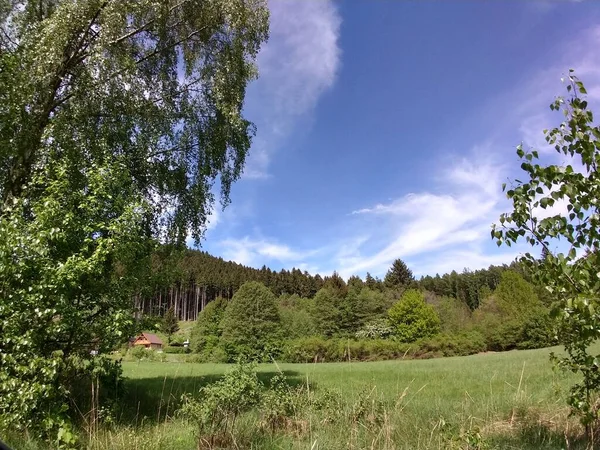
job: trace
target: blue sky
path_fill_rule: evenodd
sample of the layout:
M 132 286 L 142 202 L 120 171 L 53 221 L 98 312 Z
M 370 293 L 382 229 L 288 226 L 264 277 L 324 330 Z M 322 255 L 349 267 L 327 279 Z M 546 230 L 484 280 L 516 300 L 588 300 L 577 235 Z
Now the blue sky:
M 550 112 L 548 104 L 565 90 L 560 80 L 572 67 L 587 85 L 592 103 L 600 99 L 600 11 L 595 1 L 394 1 L 271 0 L 271 38 L 258 57 L 260 78 L 250 86 L 244 111 L 258 129 L 243 178 L 232 187 L 232 203 L 224 210 L 214 209 L 202 248 L 215 255 L 254 267 L 295 268 L 328 275 L 335 269 L 343 276 L 372 274 L 383 276 L 395 258 L 403 258 L 417 275 L 476 269 L 513 260 L 526 247 L 498 248 L 490 238 L 490 227 L 509 206 L 501 191 L 501 184 L 519 173 L 515 147 L 520 142 L 539 148 L 549 162 L 559 158 L 545 147 L 541 130 L 560 123 L 560 114 Z M 560 213 L 564 205 L 558 205 L 549 213 Z

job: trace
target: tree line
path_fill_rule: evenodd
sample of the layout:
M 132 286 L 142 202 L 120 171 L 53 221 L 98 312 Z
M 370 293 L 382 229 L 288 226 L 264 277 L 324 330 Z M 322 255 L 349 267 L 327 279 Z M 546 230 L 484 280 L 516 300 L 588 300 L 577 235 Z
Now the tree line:
M 425 276 L 416 281 L 411 271 L 402 260 L 396 259 L 382 280 L 367 273 L 364 280 L 355 275 L 344 281 L 336 272 L 330 275 L 311 274 L 296 268 L 275 271 L 263 265 L 260 270 L 210 255 L 204 251 L 192 250 L 176 251 L 172 248 L 162 247 L 153 254 L 149 279 L 142 290 L 135 295 L 135 307 L 139 314 L 162 316 L 172 307 L 178 320 L 195 320 L 208 303 L 218 298 L 230 299 L 243 284 L 249 281 L 261 282 L 277 297 L 284 295 L 312 298 L 324 287 L 328 286 L 336 290 L 344 290 L 353 285 L 363 285 L 376 292 L 384 292 L 399 286 L 413 286 L 443 296 L 456 298 L 473 310 L 498 286 L 503 272 L 510 269 L 526 275 L 517 263 L 472 271 L 467 269 L 460 273 L 453 271 L 449 274 Z

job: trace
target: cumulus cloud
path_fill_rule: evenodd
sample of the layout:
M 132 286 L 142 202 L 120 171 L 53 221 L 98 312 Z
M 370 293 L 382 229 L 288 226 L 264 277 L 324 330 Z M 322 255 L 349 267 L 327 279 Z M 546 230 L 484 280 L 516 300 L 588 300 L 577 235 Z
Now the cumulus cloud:
M 268 166 L 272 155 L 295 129 L 299 121 L 310 115 L 323 93 L 333 86 L 340 65 L 341 51 L 338 44 L 340 31 L 341 19 L 333 2 L 328 0 L 315 1 L 295 0 L 271 0 L 269 6 L 271 13 L 270 39 L 260 52 L 258 62 L 260 77 L 250 88 L 246 107 L 250 119 L 256 123 L 258 131 L 251 150 L 244 177 L 249 178 L 262 178 L 268 176 Z

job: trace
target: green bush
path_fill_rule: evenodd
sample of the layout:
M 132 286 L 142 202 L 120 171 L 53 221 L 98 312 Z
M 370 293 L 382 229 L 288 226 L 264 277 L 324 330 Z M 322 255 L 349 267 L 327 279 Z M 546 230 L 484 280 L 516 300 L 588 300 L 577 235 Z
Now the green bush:
M 279 354 L 281 346 L 281 321 L 274 294 L 260 282 L 246 282 L 239 289 L 228 304 L 220 325 L 222 331 L 220 346 L 228 356 L 228 361 L 233 362 L 241 356 L 260 361 L 269 360 Z
M 540 312 L 529 317 L 524 324 L 520 342 L 518 343 L 517 348 L 522 349 L 531 349 L 548 347 L 558 344 L 556 329 L 556 322 L 551 317 L 548 311 L 540 311 Z
M 282 334 L 290 339 L 312 336 L 317 334 L 317 328 L 313 318 L 309 312 L 298 304 L 293 306 L 279 306 L 279 310 L 281 321 Z
M 394 330 L 390 325 L 388 319 L 382 318 L 384 319 L 377 319 L 366 324 L 355 334 L 356 338 L 361 339 L 383 339 L 387 338 L 391 336 Z
M 409 343 L 438 333 L 440 329 L 440 320 L 432 306 L 426 304 L 422 292 L 411 289 L 404 292 L 400 300 L 392 306 L 388 312 L 389 321 L 394 330 L 395 337 L 400 341 Z
M 224 437 L 232 435 L 236 420 L 241 414 L 250 410 L 259 404 L 261 397 L 262 384 L 258 379 L 254 365 L 244 364 L 238 364 L 220 380 L 205 387 L 201 388 L 197 397 L 192 397 L 188 395 L 183 395 L 183 405 L 178 414 L 195 423 L 198 429 L 198 448 L 215 448 Z
M 186 354 L 191 352 L 190 348 L 175 346 L 167 346 L 163 349 L 164 353 L 171 354 Z
M 325 339 L 321 337 L 312 337 L 292 340 L 286 342 L 281 358 L 284 362 L 296 363 L 319 362 L 335 362 L 351 360 L 356 361 L 367 361 L 403 358 L 415 346 L 391 340 L 375 339 L 351 340 L 347 339 Z
M 147 349 L 140 345 L 131 347 L 128 352 L 128 357 L 138 361 L 147 360 L 151 361 L 155 360 L 157 355 L 155 351 L 151 349 Z
M 413 355 L 417 358 L 445 357 L 456 356 L 464 356 L 479 353 L 487 350 L 485 337 L 477 331 L 471 331 L 456 334 L 441 334 L 428 338 L 422 340 L 417 343 L 418 345 Z

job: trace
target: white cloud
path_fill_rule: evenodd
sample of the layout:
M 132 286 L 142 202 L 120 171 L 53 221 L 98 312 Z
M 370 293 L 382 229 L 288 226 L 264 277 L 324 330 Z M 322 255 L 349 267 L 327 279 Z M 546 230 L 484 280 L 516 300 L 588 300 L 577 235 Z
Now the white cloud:
M 271 0 L 269 4 L 271 15 L 270 39 L 258 56 L 259 78 L 250 88 L 247 104 L 249 118 L 257 124 L 258 131 L 251 150 L 244 176 L 248 178 L 268 178 L 268 166 L 272 155 L 284 142 L 294 130 L 300 120 L 310 115 L 323 93 L 333 86 L 340 64 L 341 51 L 338 44 L 340 31 L 341 19 L 333 2 L 328 0 L 315 1 L 297 0 Z
M 220 242 L 219 245 L 222 249 L 222 254 L 225 259 L 237 262 L 244 265 L 259 266 L 273 260 L 286 263 L 299 263 L 304 267 L 309 267 L 303 260 L 316 252 L 312 251 L 306 252 L 295 251 L 288 246 L 265 239 L 253 239 L 247 236 L 241 239 L 227 239 Z
M 301 251 L 271 239 L 244 239 L 223 241 L 224 256 L 242 263 L 256 265 L 276 259 L 288 268 L 293 265 L 312 268 L 311 272 L 336 269 L 345 277 L 355 274 L 363 275 L 368 271 L 375 275 L 384 275 L 394 258 L 403 258 L 417 275 L 441 273 L 465 268 L 476 269 L 494 264 L 510 263 L 521 252 L 531 250 L 525 246 L 496 249 L 490 237 L 490 225 L 497 221 L 500 213 L 511 209 L 501 190 L 502 182 L 515 177 L 519 164 L 513 148 L 521 139 L 528 145 L 536 147 L 553 163 L 573 163 L 547 147 L 541 130 L 560 123 L 563 117 L 547 108 L 555 94 L 563 94 L 559 80 L 572 66 L 587 85 L 591 105 L 600 99 L 600 54 L 596 50 L 600 42 L 600 27 L 588 30 L 556 49 L 555 54 L 566 55 L 553 65 L 528 75 L 514 90 L 502 93 L 493 101 L 473 112 L 469 130 L 481 128 L 481 135 L 473 137 L 474 141 L 487 142 L 463 159 L 441 162 L 424 181 L 429 187 L 373 205 L 357 205 L 358 209 L 346 216 L 348 233 L 326 244 L 317 251 Z M 283 80 L 282 88 L 265 103 L 278 106 L 273 111 L 286 111 L 280 122 L 275 113 L 271 116 L 272 129 L 265 135 L 270 138 L 285 135 L 293 118 L 313 107 L 321 94 L 336 79 L 332 66 L 325 65 L 319 70 L 310 71 L 321 83 L 298 84 L 294 81 Z M 262 141 L 265 149 L 253 167 L 257 174 L 264 174 L 273 148 L 267 139 Z M 540 218 L 566 213 L 566 204 L 558 203 L 551 208 L 534 212 Z M 332 7 L 329 3 L 314 1 L 298 7 L 301 11 Z M 282 24 L 294 28 L 291 14 Z M 284 94 L 288 89 L 298 91 L 290 98 Z M 275 56 L 266 55 L 273 65 Z M 298 86 L 306 86 L 305 92 Z
M 214 205 L 210 213 L 207 218 L 206 230 L 209 231 L 215 228 L 219 222 L 221 216 L 221 212 L 218 205 Z
M 498 216 L 498 207 L 502 197 L 500 186 L 500 166 L 484 161 L 476 162 L 464 159 L 444 169 L 439 178 L 439 187 L 437 192 L 422 192 L 412 193 L 385 204 L 379 204 L 369 208 L 364 208 L 353 213 L 360 216 L 375 216 L 377 221 L 376 225 L 388 238 L 382 248 L 368 256 L 358 255 L 351 259 L 340 259 L 340 273 L 347 276 L 368 271 L 379 274 L 383 274 L 395 258 L 406 258 L 450 247 L 481 241 L 489 232 L 490 225 Z M 373 227 L 373 223 L 368 221 L 360 226 Z

